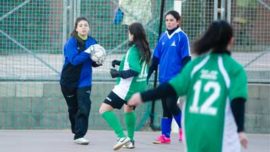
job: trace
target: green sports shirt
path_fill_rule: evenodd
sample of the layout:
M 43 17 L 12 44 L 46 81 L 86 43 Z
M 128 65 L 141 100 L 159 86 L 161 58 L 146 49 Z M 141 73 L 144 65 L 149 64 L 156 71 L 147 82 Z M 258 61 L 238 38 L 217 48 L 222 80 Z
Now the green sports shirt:
M 125 101 L 128 101 L 130 98 L 134 93 L 144 91 L 147 87 L 147 80 L 146 82 L 148 71 L 148 66 L 145 61 L 143 61 L 142 62 L 140 53 L 138 49 L 135 45 L 132 45 L 129 49 L 126 54 L 122 59 L 119 67 L 119 71 L 127 70 L 131 69 L 139 73 L 139 75 L 134 77 L 132 77 L 125 79 L 118 77 L 117 80 L 116 84 L 112 91 Z
M 186 144 L 187 152 L 240 152 L 241 148 L 236 124 L 230 107 L 230 100 L 241 97 L 242 98 L 247 99 L 247 78 L 243 67 L 233 59 L 230 55 L 225 53 L 221 54 L 214 53 L 210 53 L 203 56 L 198 57 L 186 65 L 181 73 L 169 82 L 175 90 L 178 96 L 186 95 L 187 99 L 184 105 L 183 114 L 184 119 L 182 120 Z

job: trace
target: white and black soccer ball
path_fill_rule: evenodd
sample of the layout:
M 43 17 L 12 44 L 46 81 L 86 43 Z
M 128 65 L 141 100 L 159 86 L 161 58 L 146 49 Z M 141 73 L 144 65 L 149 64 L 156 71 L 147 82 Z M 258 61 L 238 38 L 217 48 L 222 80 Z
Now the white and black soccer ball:
M 90 46 L 91 52 L 90 56 L 91 56 L 92 61 L 93 61 L 100 65 L 103 64 L 104 60 L 105 62 L 106 55 L 106 51 L 104 47 L 103 47 L 99 44 L 95 44 Z

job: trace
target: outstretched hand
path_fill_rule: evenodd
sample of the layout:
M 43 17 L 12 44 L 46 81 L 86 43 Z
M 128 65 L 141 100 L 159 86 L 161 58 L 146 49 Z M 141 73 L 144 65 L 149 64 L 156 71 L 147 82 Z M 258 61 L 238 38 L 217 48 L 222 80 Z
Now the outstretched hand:
M 133 96 L 129 99 L 128 104 L 130 106 L 136 106 L 143 103 L 142 102 L 142 101 L 140 93 L 134 93 L 136 94 L 132 95 Z

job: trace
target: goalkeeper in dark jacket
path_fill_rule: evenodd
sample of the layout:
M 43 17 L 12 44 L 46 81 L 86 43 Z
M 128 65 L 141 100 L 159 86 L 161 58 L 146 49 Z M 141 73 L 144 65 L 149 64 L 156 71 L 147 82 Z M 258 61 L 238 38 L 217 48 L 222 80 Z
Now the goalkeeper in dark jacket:
M 64 63 L 62 71 L 60 80 L 61 90 L 66 101 L 68 108 L 69 115 L 69 119 L 71 123 L 71 130 L 74 135 L 74 142 L 78 144 L 87 144 L 90 142 L 84 137 L 88 128 L 88 120 L 90 111 L 91 103 L 90 97 L 92 82 L 92 66 L 100 66 L 91 60 L 90 55 L 90 51 L 89 47 L 97 43 L 95 39 L 88 35 L 89 31 L 89 23 L 86 18 L 82 17 L 78 17 L 75 23 L 75 26 L 70 38 L 67 41 L 64 47 Z

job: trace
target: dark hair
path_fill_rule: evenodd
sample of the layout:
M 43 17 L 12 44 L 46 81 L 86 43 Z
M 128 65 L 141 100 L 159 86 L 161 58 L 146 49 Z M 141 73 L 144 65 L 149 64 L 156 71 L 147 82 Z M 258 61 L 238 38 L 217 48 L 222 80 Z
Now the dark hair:
M 174 10 L 170 10 L 172 11 L 168 11 L 165 16 L 166 17 L 168 15 L 172 15 L 177 21 L 181 21 L 181 17 L 179 13 L 176 11 Z
M 220 20 L 218 21 L 216 21 L 212 22 L 208 28 L 208 30 L 204 33 L 202 37 L 196 41 L 195 40 L 193 52 L 197 54 L 198 55 L 205 53 L 211 50 L 213 51 L 211 52 L 222 52 L 226 51 L 227 46 L 229 42 L 233 36 L 233 30 L 229 23 L 225 22 L 227 21 Z
M 77 41 L 77 47 L 79 47 L 79 51 L 82 51 L 86 49 L 85 44 L 85 40 L 81 39 L 78 35 L 77 31 L 76 30 L 77 27 L 79 22 L 81 21 L 85 21 L 88 22 L 89 25 L 89 21 L 84 17 L 80 17 L 76 18 L 76 19 L 73 31 L 72 30 L 71 36 L 73 36 Z
M 147 40 L 145 31 L 141 23 L 138 23 L 136 22 L 129 25 L 128 29 L 131 35 L 132 33 L 133 37 L 133 41 L 130 43 L 136 45 L 140 51 L 140 56 L 141 54 L 142 61 L 146 61 L 148 65 L 150 62 L 151 54 L 148 41 Z
M 77 27 L 79 22 L 82 21 L 86 21 L 89 25 L 89 20 L 88 22 L 87 18 L 83 17 L 80 17 L 76 18 L 76 19 L 73 31 L 72 30 L 71 36 L 73 36 L 77 37 L 77 33 L 78 34 L 76 30 Z

